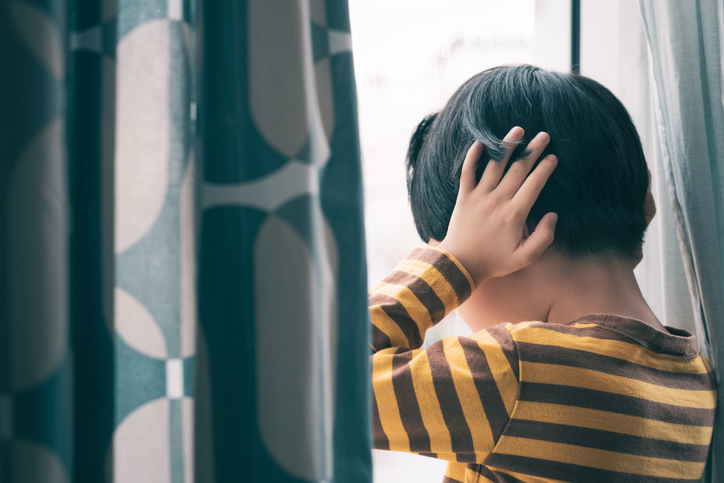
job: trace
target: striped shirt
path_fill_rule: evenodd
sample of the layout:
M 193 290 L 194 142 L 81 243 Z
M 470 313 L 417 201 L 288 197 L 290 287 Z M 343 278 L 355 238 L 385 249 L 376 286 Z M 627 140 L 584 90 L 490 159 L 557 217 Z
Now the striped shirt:
M 373 288 L 369 297 L 373 334 L 372 357 L 374 441 L 377 449 L 412 452 L 449 461 L 444 482 L 555 481 L 627 481 L 636 482 L 697 481 L 703 472 L 708 453 L 716 404 L 716 382 L 708 364 L 699 354 L 692 333 L 668 327 L 668 335 L 638 320 L 611 315 L 590 315 L 566 324 L 531 322 L 498 325 L 465 337 L 448 337 L 420 350 L 426 331 L 465 300 L 475 289 L 471 278 L 459 262 L 442 250 L 427 247 L 415 249 L 389 276 Z

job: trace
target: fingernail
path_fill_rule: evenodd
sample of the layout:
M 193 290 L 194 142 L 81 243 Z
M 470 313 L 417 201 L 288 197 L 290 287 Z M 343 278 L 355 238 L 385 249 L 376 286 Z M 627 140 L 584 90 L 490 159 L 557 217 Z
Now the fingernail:
M 536 137 L 537 140 L 541 142 L 546 142 L 549 140 L 549 136 L 548 134 L 544 132 L 540 132 Z
M 514 137 L 519 137 L 523 135 L 523 130 L 521 127 L 517 126 L 513 127 L 509 133 L 509 135 L 510 135 Z
M 558 219 L 558 215 L 555 213 L 553 213 L 550 217 L 550 222 L 553 226 L 554 225 L 556 224 Z
M 554 162 L 557 163 L 557 161 L 558 161 L 556 156 L 552 154 L 550 154 L 546 156 L 546 159 Z

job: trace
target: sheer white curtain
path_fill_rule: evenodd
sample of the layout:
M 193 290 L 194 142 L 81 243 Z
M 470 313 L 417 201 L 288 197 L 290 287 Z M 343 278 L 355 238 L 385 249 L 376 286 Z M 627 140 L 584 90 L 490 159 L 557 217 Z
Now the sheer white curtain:
M 651 0 L 641 0 L 640 5 L 652 57 L 653 77 L 655 81 L 654 102 L 661 162 L 665 175 L 688 284 L 688 293 L 700 349 L 706 354 L 715 371 L 720 375 L 724 358 L 724 352 L 719 350 L 724 340 L 724 171 L 720 168 L 724 151 L 724 107 L 722 85 L 724 70 L 722 55 L 724 48 L 724 6 L 721 1 L 707 0 L 692 2 L 655 2 Z M 724 446 L 722 438 L 723 420 L 719 409 L 715 425 L 709 472 L 704 479 L 708 481 L 719 481 L 717 467 L 724 462 Z M 720 402 L 723 396 L 720 382 Z

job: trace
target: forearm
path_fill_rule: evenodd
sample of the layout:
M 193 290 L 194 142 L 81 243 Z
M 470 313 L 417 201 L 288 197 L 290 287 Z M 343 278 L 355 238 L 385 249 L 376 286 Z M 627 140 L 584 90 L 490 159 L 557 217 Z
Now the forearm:
M 398 264 L 391 274 L 373 288 L 370 293 L 369 304 L 372 327 L 372 347 L 375 352 L 392 347 L 415 349 L 421 347 L 426 331 L 441 320 L 470 296 L 474 288 L 472 280 L 461 264 L 445 251 L 430 247 L 421 247 L 412 251 L 407 258 Z

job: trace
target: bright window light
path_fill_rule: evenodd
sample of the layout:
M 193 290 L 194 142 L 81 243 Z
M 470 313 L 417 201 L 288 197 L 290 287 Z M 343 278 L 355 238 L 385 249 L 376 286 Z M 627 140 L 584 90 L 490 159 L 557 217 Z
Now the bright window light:
M 413 247 L 422 243 L 417 234 L 407 200 L 404 162 L 410 136 L 424 116 L 439 110 L 461 84 L 477 72 L 502 64 L 533 63 L 535 4 L 533 0 L 349 0 L 358 101 L 364 177 L 368 272 L 370 286 L 386 276 Z M 374 451 L 374 483 L 402 482 L 439 483 L 442 479 L 446 462 L 413 455 Z M 428 333 L 426 343 L 452 333 L 471 333 L 460 319 L 453 315 Z

